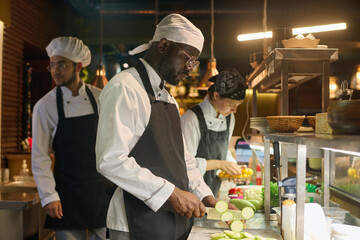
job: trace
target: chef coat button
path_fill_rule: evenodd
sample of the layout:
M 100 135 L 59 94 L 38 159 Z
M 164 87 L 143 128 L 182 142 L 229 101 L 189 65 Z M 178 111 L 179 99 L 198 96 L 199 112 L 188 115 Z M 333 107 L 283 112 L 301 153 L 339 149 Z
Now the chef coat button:
M 85 98 L 85 102 L 87 99 L 88 98 Z
M 223 123 L 223 121 L 220 122 Z
M 209 123 L 212 124 L 212 122 Z
M 160 92 L 158 95 L 159 96 L 161 96 Z
M 71 103 L 69 102 L 71 101 L 67 101 L 67 104 Z

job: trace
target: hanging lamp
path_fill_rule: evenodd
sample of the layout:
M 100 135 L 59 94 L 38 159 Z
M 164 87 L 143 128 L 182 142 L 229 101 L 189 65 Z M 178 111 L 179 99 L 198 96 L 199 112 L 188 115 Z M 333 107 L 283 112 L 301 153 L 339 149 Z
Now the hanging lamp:
M 100 16 L 100 42 L 99 46 L 100 50 L 99 55 L 99 65 L 97 65 L 96 76 L 93 82 L 93 85 L 101 89 L 103 89 L 107 83 L 108 81 L 105 75 L 105 67 L 102 63 L 102 46 L 103 22 L 103 3 L 104 5 L 103 0 L 101 1 Z
M 197 88 L 199 90 L 204 90 L 206 91 L 213 83 L 208 81 L 209 78 L 213 76 L 218 74 L 218 70 L 216 68 L 216 58 L 214 57 L 214 53 L 213 49 L 214 45 L 214 2 L 215 1 L 211 0 L 211 57 L 208 61 L 207 65 L 207 69 L 200 82 Z

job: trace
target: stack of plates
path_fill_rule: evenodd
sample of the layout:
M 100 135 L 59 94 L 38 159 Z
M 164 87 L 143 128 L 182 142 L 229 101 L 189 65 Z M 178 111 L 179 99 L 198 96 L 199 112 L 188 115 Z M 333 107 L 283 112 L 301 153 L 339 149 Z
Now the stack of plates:
M 275 131 L 268 125 L 268 123 L 266 117 L 254 117 L 250 118 L 250 128 L 258 130 L 261 133 L 271 133 Z

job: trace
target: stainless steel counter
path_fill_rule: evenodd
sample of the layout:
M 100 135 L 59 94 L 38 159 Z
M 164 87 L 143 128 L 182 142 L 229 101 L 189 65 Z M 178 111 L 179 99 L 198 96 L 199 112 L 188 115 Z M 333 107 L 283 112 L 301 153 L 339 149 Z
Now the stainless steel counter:
M 246 221 L 245 229 L 242 231 L 248 232 L 254 235 L 259 235 L 266 238 L 272 238 L 281 240 L 282 238 L 278 230 L 277 225 L 277 221 L 265 221 L 264 214 L 256 213 L 252 219 Z M 188 240 L 209 240 L 211 235 L 211 234 L 215 233 L 220 232 L 229 228 L 227 224 L 221 221 L 211 220 L 206 219 L 206 216 L 202 218 L 198 218 L 194 220 L 194 225 L 190 234 Z
M 0 192 L 0 209 L 3 210 L 28 210 L 35 206 L 36 204 L 40 203 L 40 199 L 38 193 L 30 193 L 10 192 Z
M 14 240 L 23 239 L 26 237 L 31 237 L 35 235 L 38 231 L 38 223 L 40 208 L 40 199 L 37 193 L 6 192 L 0 192 L 0 239 Z

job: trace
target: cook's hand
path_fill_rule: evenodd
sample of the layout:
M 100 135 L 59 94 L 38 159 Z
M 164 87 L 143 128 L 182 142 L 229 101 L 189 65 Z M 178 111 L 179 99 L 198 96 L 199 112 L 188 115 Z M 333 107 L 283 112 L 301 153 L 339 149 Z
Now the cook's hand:
M 234 205 L 235 204 L 229 203 L 228 203 L 228 209 L 235 210 L 241 210 Z
M 200 201 L 200 199 L 190 192 L 184 191 L 176 187 L 175 187 L 174 191 L 168 199 L 166 203 L 166 205 L 173 209 L 178 214 L 187 218 L 196 217 L 203 217 L 205 214 L 205 208 L 204 204 Z
M 53 201 L 55 202 L 51 202 L 44 207 L 47 213 L 50 217 L 55 218 L 61 219 L 63 217 L 62 206 L 60 201 Z
M 217 201 L 215 199 L 212 195 L 211 195 L 204 197 L 202 200 L 203 204 L 207 207 L 215 207 Z
M 242 172 L 242 168 L 236 164 L 236 163 L 223 160 L 220 160 L 220 169 L 225 172 L 233 176 L 238 175 L 240 175 Z

